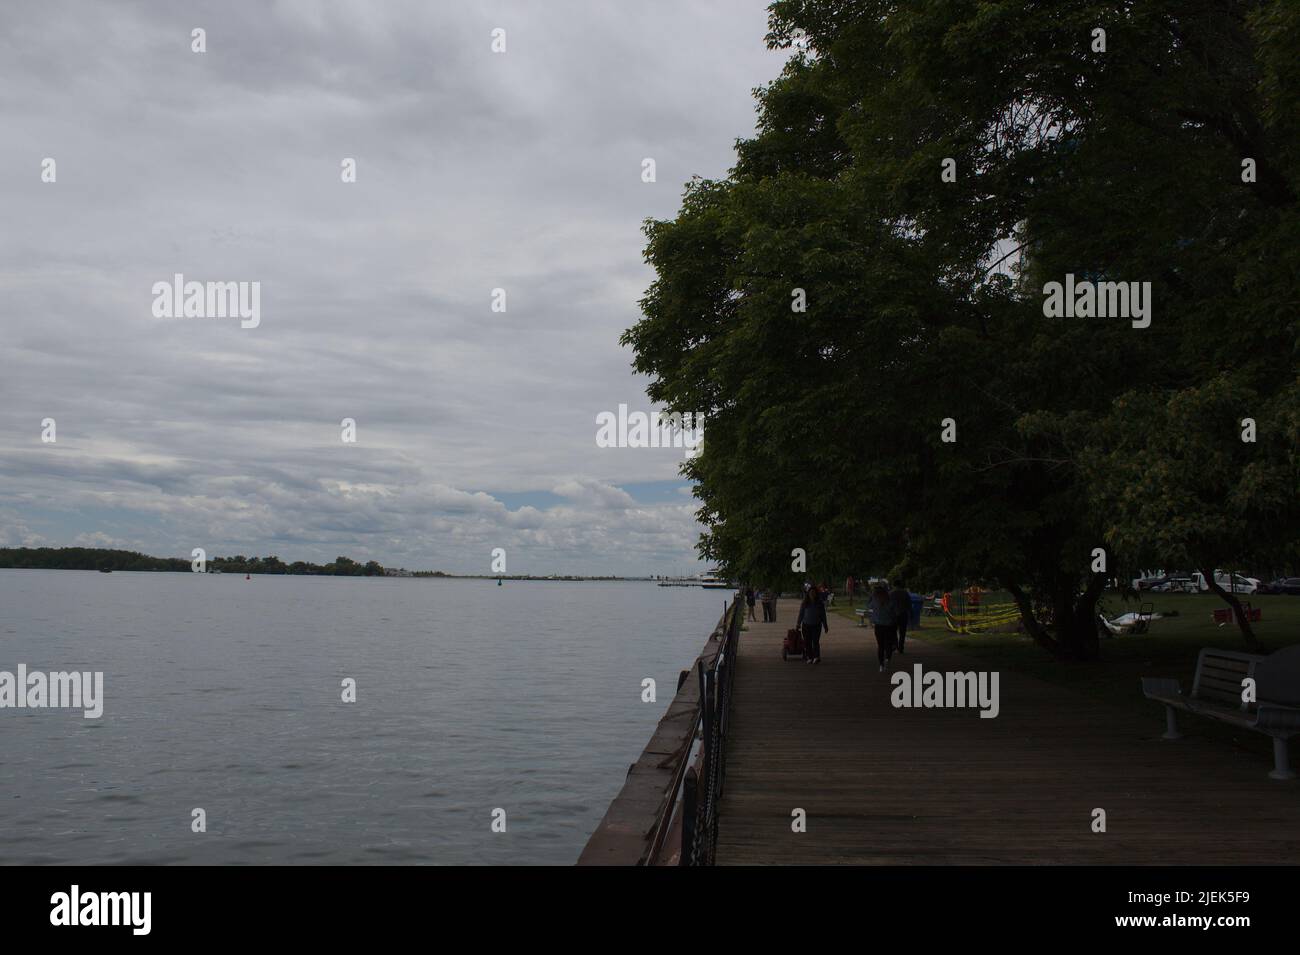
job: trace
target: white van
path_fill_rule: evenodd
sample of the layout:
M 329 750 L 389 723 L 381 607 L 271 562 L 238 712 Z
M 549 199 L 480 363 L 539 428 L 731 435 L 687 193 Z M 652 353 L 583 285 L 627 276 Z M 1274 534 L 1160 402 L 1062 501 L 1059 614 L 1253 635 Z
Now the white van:
M 1215 570 L 1215 581 L 1223 590 L 1240 594 L 1254 594 L 1258 589 L 1260 581 L 1254 578 L 1249 578 L 1236 574 L 1230 574 L 1220 570 Z M 1197 592 L 1208 592 L 1210 588 L 1200 571 L 1191 573 L 1191 580 Z

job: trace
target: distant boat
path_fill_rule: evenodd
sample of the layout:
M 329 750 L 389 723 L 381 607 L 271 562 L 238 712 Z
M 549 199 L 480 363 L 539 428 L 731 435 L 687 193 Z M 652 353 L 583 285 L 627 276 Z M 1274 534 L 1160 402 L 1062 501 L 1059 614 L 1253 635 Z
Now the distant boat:
M 99 568 L 99 572 L 102 573 L 112 573 L 112 569 Z

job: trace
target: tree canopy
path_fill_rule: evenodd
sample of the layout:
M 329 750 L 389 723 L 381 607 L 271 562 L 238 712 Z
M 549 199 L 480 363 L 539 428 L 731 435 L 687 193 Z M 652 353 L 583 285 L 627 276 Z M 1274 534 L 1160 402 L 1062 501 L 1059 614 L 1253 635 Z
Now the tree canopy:
M 701 501 L 701 554 L 735 576 L 779 581 L 800 546 L 815 577 L 893 566 L 930 583 L 993 580 L 1014 594 L 1030 635 L 1060 657 L 1089 658 L 1098 652 L 1094 607 L 1106 580 L 1143 558 L 1221 567 L 1245 558 L 1296 559 L 1300 387 L 1297 383 L 1300 131 L 1297 91 L 1300 5 L 1212 0 L 1130 2 L 781 0 L 770 7 L 769 45 L 792 51 L 781 77 L 758 92 L 758 126 L 725 180 L 692 180 L 675 220 L 647 222 L 647 257 L 657 276 L 642 302 L 643 318 L 623 335 L 655 401 L 709 415 L 704 450 L 685 466 Z M 1149 283 L 1149 326 L 1125 317 L 1047 317 L 1044 287 L 1069 275 L 1079 282 Z M 1095 571 L 1095 548 L 1105 550 L 1105 570 Z

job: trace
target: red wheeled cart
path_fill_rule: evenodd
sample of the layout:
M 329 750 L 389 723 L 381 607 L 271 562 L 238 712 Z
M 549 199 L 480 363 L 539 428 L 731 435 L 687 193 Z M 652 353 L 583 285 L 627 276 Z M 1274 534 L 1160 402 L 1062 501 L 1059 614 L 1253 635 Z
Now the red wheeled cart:
M 787 660 L 793 656 L 797 656 L 800 660 L 805 659 L 805 648 L 801 629 L 796 627 L 788 630 L 783 642 L 782 653 L 783 660 Z

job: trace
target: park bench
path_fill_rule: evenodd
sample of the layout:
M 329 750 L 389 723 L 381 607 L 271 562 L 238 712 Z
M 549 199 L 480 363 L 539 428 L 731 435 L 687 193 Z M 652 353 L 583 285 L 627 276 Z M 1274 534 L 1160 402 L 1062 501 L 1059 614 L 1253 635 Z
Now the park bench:
M 1274 766 L 1268 777 L 1279 780 L 1294 779 L 1288 760 L 1288 739 L 1300 731 L 1300 643 L 1265 656 L 1207 648 L 1199 652 L 1191 694 L 1184 697 L 1179 681 L 1174 679 L 1142 677 L 1143 695 L 1166 706 L 1167 728 L 1162 738 L 1172 740 L 1180 738 L 1175 710 L 1183 710 L 1273 737 Z M 1244 702 L 1243 682 L 1249 678 L 1255 681 L 1255 702 Z

